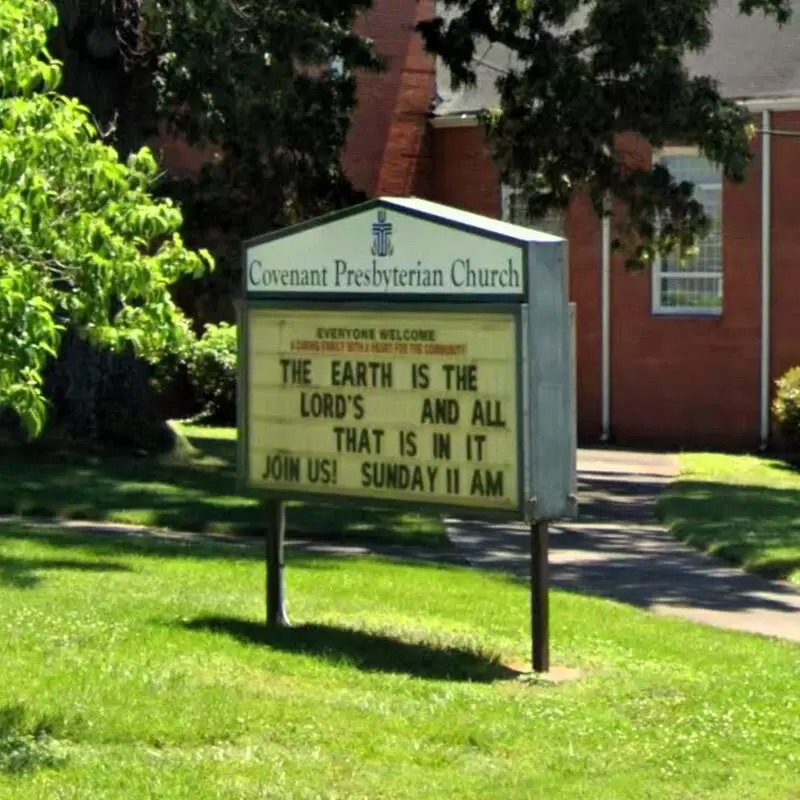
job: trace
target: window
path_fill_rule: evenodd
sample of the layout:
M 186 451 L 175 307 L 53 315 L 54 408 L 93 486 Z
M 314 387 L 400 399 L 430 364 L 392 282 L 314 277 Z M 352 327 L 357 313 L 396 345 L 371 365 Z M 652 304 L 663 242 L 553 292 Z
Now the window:
M 653 312 L 663 314 L 677 313 L 684 314 L 718 314 L 722 312 L 723 292 L 722 230 L 722 170 L 692 149 L 678 149 L 659 154 L 658 161 L 667 166 L 676 181 L 691 181 L 695 186 L 695 198 L 702 203 L 711 221 L 711 231 L 699 244 L 699 251 L 696 257 L 681 266 L 677 257 L 660 258 L 655 262 L 653 272 Z
M 532 219 L 528 213 L 526 205 L 519 191 L 507 185 L 502 185 L 502 220 L 558 236 L 565 237 L 565 221 L 563 212 L 559 210 L 552 210 L 539 219 Z

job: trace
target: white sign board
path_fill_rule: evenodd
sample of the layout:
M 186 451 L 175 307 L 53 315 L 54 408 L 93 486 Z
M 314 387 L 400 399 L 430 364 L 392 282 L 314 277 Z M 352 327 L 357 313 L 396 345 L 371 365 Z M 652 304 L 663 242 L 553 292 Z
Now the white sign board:
M 273 235 L 261 242 L 254 240 L 246 247 L 245 280 L 248 295 L 372 295 L 464 295 L 522 297 L 525 292 L 524 248 L 532 241 L 556 241 L 555 237 L 452 209 L 444 216 L 439 205 L 415 199 L 391 199 L 361 212 L 332 218 L 325 224 L 294 227 L 290 236 Z M 495 239 L 486 236 L 487 221 L 494 229 Z

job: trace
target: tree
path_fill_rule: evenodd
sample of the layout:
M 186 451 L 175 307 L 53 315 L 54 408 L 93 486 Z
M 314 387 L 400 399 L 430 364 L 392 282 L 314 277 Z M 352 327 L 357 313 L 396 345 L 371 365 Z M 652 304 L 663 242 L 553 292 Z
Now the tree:
M 107 143 L 113 144 L 123 158 L 137 150 L 158 134 L 158 121 L 155 115 L 156 90 L 152 83 L 153 57 L 141 48 L 142 12 L 143 0 L 53 0 L 59 13 L 59 24 L 49 32 L 49 49 L 63 64 L 60 91 L 70 97 L 77 98 L 89 108 Z
M 165 178 L 161 191 L 179 201 L 185 213 L 187 242 L 212 246 L 220 268 L 199 284 L 184 285 L 181 297 L 191 307 L 189 296 L 199 293 L 212 301 L 238 287 L 240 240 L 352 202 L 356 196 L 343 174 L 340 158 L 355 102 L 355 70 L 380 67 L 369 42 L 352 31 L 356 15 L 372 5 L 369 0 L 93 0 L 57 0 L 63 19 L 54 41 L 57 54 L 68 62 L 67 88 L 89 106 L 120 151 L 139 145 L 159 128 L 215 153 L 200 175 L 185 179 Z
M 684 258 L 691 255 L 699 237 L 708 231 L 709 222 L 689 183 L 677 183 L 664 166 L 641 167 L 626 159 L 617 146 L 620 134 L 636 134 L 657 148 L 671 142 L 695 145 L 733 181 L 742 182 L 751 157 L 750 140 L 754 133 L 747 110 L 720 95 L 717 85 L 709 76 L 690 76 L 683 63 L 686 55 L 705 49 L 711 40 L 710 14 L 718 0 L 444 0 L 448 15 L 418 24 L 427 49 L 441 58 L 451 72 L 455 88 L 475 84 L 475 62 L 491 43 L 507 46 L 516 65 L 498 77 L 499 106 L 482 114 L 490 145 L 504 180 L 518 185 L 534 216 L 566 207 L 576 192 L 587 189 L 596 212 L 601 215 L 613 198 L 624 213 L 616 216 L 616 246 L 627 246 L 629 267 L 651 264 L 657 253 L 679 252 Z M 782 24 L 790 18 L 792 0 L 738 0 L 741 13 L 750 15 L 759 10 Z
M 141 148 L 123 164 L 114 149 L 102 142 L 87 110 L 76 101 L 55 93 L 62 71 L 46 50 L 48 31 L 58 23 L 55 7 L 42 0 L 0 0 L 0 259 L 0 406 L 15 411 L 31 433 L 41 432 L 47 410 L 42 387 L 44 367 L 56 355 L 67 329 L 96 344 L 116 349 L 131 343 L 142 356 L 152 359 L 186 341 L 189 327 L 170 295 L 170 286 L 182 276 L 202 274 L 211 262 L 207 254 L 188 251 L 177 232 L 182 224 L 181 211 L 169 200 L 155 201 L 148 192 L 159 172 L 151 151 Z

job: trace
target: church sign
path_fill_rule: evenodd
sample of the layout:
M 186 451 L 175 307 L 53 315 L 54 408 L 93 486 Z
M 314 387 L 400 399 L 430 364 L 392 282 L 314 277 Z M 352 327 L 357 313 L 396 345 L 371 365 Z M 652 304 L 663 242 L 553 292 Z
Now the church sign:
M 576 513 L 573 333 L 566 286 L 566 243 L 558 237 L 413 198 L 384 198 L 245 242 L 243 256 L 244 301 L 239 328 L 239 475 L 242 485 L 267 498 L 267 620 L 270 625 L 288 625 L 284 599 L 284 500 L 388 504 L 464 517 L 496 517 L 531 523 L 533 664 L 536 671 L 548 670 L 547 523 Z
M 557 237 L 417 199 L 381 199 L 247 242 L 244 251 L 245 306 L 241 328 L 240 473 L 246 485 L 277 497 L 401 504 L 524 519 L 561 517 L 572 513 L 574 474 L 570 324 L 565 285 L 565 243 Z

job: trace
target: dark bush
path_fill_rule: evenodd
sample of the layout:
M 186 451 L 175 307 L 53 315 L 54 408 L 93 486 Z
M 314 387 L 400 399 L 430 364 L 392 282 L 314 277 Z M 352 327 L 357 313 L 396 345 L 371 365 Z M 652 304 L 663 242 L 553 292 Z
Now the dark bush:
M 135 354 L 131 346 L 117 352 L 95 346 L 74 330 L 68 330 L 63 337 L 58 355 L 47 366 L 44 372 L 44 392 L 49 405 L 45 428 L 38 444 L 45 446 L 72 446 L 129 451 L 165 452 L 172 448 L 174 438 L 158 396 L 151 384 L 151 366 Z M 9 444 L 21 444 L 28 439 L 15 413 L 0 409 L 0 441 Z
M 776 394 L 773 403 L 773 412 L 777 447 L 782 451 L 796 456 L 800 454 L 800 367 L 793 367 L 776 381 Z
M 152 369 L 151 382 L 158 398 L 160 407 L 165 419 L 191 419 L 201 414 L 202 407 L 195 395 L 194 387 L 189 374 L 189 356 L 185 353 L 166 356 Z

